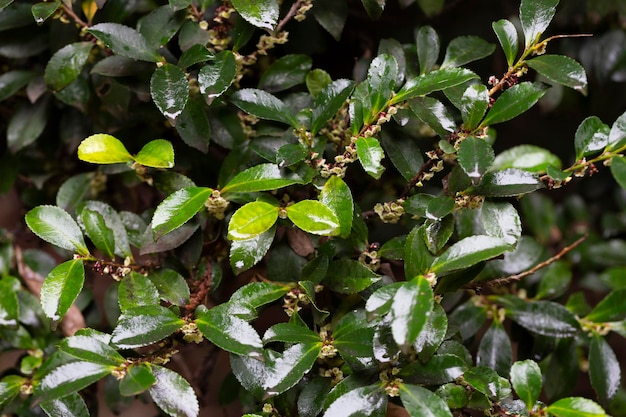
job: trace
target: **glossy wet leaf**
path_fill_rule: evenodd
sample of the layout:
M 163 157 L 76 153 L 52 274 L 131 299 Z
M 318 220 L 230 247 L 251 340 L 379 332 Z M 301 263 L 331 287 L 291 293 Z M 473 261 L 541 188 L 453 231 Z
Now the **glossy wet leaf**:
M 626 160 L 623 156 L 617 155 L 611 159 L 611 165 L 610 169 L 613 177 L 622 189 L 626 189 Z
M 445 136 L 456 130 L 456 123 L 455 121 L 444 104 L 438 100 L 430 97 L 418 97 L 411 100 L 409 103 L 411 111 L 422 121 L 434 130 L 440 136 Z
M 284 145 L 279 148 L 276 154 L 276 162 L 280 168 L 289 167 L 297 164 L 301 162 L 309 156 L 309 150 L 304 146 L 300 144 L 293 144 L 289 143 Z
M 61 5 L 61 1 L 51 1 L 53 2 L 41 3 L 33 4 L 31 9 L 33 18 L 35 19 L 35 22 L 39 25 L 43 24 L 45 20 L 46 20 L 56 12 Z
M 501 376 L 507 376 L 512 362 L 512 347 L 510 339 L 502 324 L 494 320 L 489 328 L 485 333 L 481 339 L 476 358 L 476 366 L 484 366 L 493 369 Z
M 231 85 L 235 79 L 237 72 L 237 63 L 233 52 L 226 50 L 218 53 L 213 60 L 202 68 L 198 73 L 198 83 L 202 94 L 209 104 L 224 93 Z
M 22 89 L 24 87 L 33 79 L 37 76 L 37 73 L 33 71 L 21 70 L 14 70 L 12 71 L 8 71 L 1 75 L 0 76 L 0 101 L 6 100 Z
M 193 389 L 185 379 L 177 373 L 164 367 L 152 365 L 152 371 L 156 380 L 156 384 L 151 387 L 149 391 L 152 398 L 157 406 L 171 416 L 182 417 L 196 417 L 199 413 L 199 406 L 197 397 Z
M 314 7 L 312 11 L 313 16 L 322 27 L 337 41 L 339 41 L 348 16 L 349 8 L 347 3 L 330 0 L 318 0 L 318 7 Z
M 463 374 L 464 379 L 470 386 L 490 399 L 495 400 L 501 398 L 506 388 L 501 383 L 501 377 L 492 369 L 485 367 L 477 367 L 471 368 Z
M 73 393 L 68 395 L 67 395 L 60 398 L 52 399 L 45 401 L 40 404 L 41 409 L 50 417 L 83 417 L 89 415 L 89 411 L 82 397 L 77 393 Z
M 585 316 L 585 319 L 596 323 L 620 321 L 626 319 L 626 304 L 623 302 L 626 296 L 626 288 L 621 288 L 611 292 L 598 303 L 595 306 L 591 312 Z
M 573 274 L 572 267 L 569 262 L 561 260 L 554 263 L 545 268 L 544 273 L 539 284 L 539 287 L 535 296 L 536 299 L 554 299 L 561 296 L 567 291 L 572 280 Z
M 534 173 L 524 170 L 516 168 L 509 168 L 499 171 L 489 172 L 484 175 L 477 189 L 480 194 L 489 197 L 505 197 L 520 196 L 537 190 L 543 187 L 543 183 Z
M 365 307 L 369 319 L 373 319 L 387 314 L 390 310 L 394 297 L 397 292 L 405 283 L 396 282 L 384 286 L 376 290 L 367 300 Z
M 26 382 L 26 379 L 17 375 L 4 376 L 0 382 L 0 407 L 3 408 L 7 405 L 18 395 L 20 391 L 20 387 Z
M 443 354 L 438 354 L 432 357 L 428 362 L 424 363 L 416 361 L 403 368 L 399 375 L 404 378 L 408 382 L 426 385 L 439 385 L 453 381 L 464 373 L 468 368 L 468 364 L 459 356 L 452 354 L 447 353 Z
M 112 335 L 112 343 L 123 349 L 130 349 L 150 345 L 163 339 L 182 327 L 185 322 L 172 311 L 159 305 L 152 305 L 148 306 L 141 306 L 128 309 L 120 315 L 117 325 L 114 329 Z
M 271 120 L 281 122 L 292 126 L 298 128 L 299 124 L 290 108 L 281 100 L 269 93 L 262 90 L 249 88 L 239 90 L 229 98 L 240 109 L 261 119 Z
M 277 395 L 285 391 L 295 385 L 312 367 L 321 351 L 322 345 L 321 341 L 314 343 L 301 343 L 293 345 L 284 351 L 283 354 L 270 364 L 269 372 L 263 386 L 266 391 L 269 395 Z
M 262 306 L 270 303 L 282 297 L 290 290 L 291 286 L 276 283 L 264 282 L 253 282 L 242 287 L 233 293 L 231 297 L 231 302 L 247 306 L 254 308 L 258 308 Z
M 327 378 L 317 376 L 308 381 L 306 385 L 301 392 L 297 402 L 298 416 L 303 417 L 316 417 L 322 412 L 325 398 L 331 389 L 331 381 Z
M 303 83 L 307 74 L 311 70 L 312 64 L 312 60 L 310 56 L 302 54 L 289 54 L 278 59 L 264 72 L 259 81 L 259 88 L 269 92 L 273 92 L 282 91 Z
M 249 239 L 239 240 L 233 240 L 231 244 L 229 255 L 230 263 L 231 267 L 236 273 L 240 273 L 251 268 L 263 259 L 270 247 L 274 239 L 276 228 L 270 228 L 270 229 Z
M 77 359 L 88 362 L 109 366 L 119 366 L 126 360 L 114 349 L 97 338 L 84 335 L 75 335 L 64 339 L 58 346 L 59 350 Z
M 302 180 L 297 174 L 282 170 L 277 165 L 268 163 L 254 166 L 243 171 L 238 174 L 227 183 L 221 190 L 222 195 L 229 193 L 253 192 L 273 190 L 295 184 L 303 184 Z
M 609 134 L 608 143 L 610 150 L 614 150 L 619 148 L 623 146 L 626 142 L 626 112 L 624 112 L 616 120 L 611 127 Z
M 176 119 L 182 112 L 186 104 L 189 97 L 189 89 L 187 77 L 183 71 L 176 65 L 165 63 L 164 65 L 157 68 L 152 75 L 150 83 L 150 90 L 152 99 L 161 113 L 166 117 L 170 119 Z
M 214 193 L 212 189 L 204 187 L 187 187 L 179 190 L 170 195 L 157 206 L 152 219 L 152 229 L 156 239 L 178 228 L 192 218 L 196 213 L 202 209 L 209 198 Z
M 561 162 L 559 158 L 551 152 L 539 146 L 526 144 L 527 145 L 519 145 L 508 149 L 498 155 L 495 160 L 492 167 L 494 171 L 510 168 L 517 168 L 532 172 L 541 173 L 545 172 L 548 166 L 552 166 L 557 168 L 561 168 Z
M 533 360 L 525 360 L 516 362 L 512 365 L 510 377 L 512 386 L 516 393 L 525 404 L 528 411 L 530 412 L 534 407 L 540 395 L 542 386 L 542 377 L 540 368 Z
M 400 387 L 400 397 L 403 405 L 410 417 L 452 417 L 452 414 L 443 399 L 431 391 L 423 387 L 415 385 L 403 384 Z
M 337 218 L 339 226 L 338 231 L 338 236 L 345 238 L 350 234 L 352 228 L 354 205 L 351 191 L 348 185 L 338 176 L 331 176 L 324 185 L 320 193 L 319 201 L 331 210 Z
M 41 289 L 41 302 L 43 310 L 47 317 L 55 321 L 59 320 L 64 316 L 78 296 L 82 289 L 85 276 L 84 268 L 82 259 L 76 259 L 64 262 L 53 269 L 46 278 Z
M 377 385 L 359 387 L 348 391 L 341 395 L 328 405 L 323 417 L 354 417 L 369 416 L 380 417 L 384 416 L 387 406 L 387 396 L 381 388 Z
M 459 164 L 474 184 L 477 184 L 485 173 L 491 166 L 494 161 L 494 151 L 487 141 L 483 139 L 471 136 L 462 141 L 458 151 L 458 160 Z
M 320 342 L 320 336 L 307 327 L 290 323 L 277 323 L 268 329 L 263 336 L 263 343 L 266 344 L 277 341 L 288 343 L 316 343 Z
M 2 279 L 0 282 L 0 326 L 17 326 L 19 315 L 19 302 L 17 296 L 16 290 L 7 279 Z
M 277 22 L 279 15 L 279 3 L 275 0 L 262 0 L 258 1 L 246 0 L 236 0 L 232 2 L 233 6 L 236 10 L 246 21 L 255 26 L 264 29 L 273 30 Z
M 483 226 L 487 234 L 501 239 L 510 245 L 515 245 L 521 236 L 522 230 L 521 221 L 517 210 L 509 202 L 484 201 L 481 210 L 481 217 Z
M 160 55 L 157 51 L 155 47 L 151 46 L 143 35 L 134 29 L 124 25 L 116 23 L 107 23 L 95 24 L 86 30 L 101 41 L 116 54 L 126 57 L 144 61 L 156 62 L 160 59 Z
M 133 161 L 133 157 L 127 150 L 121 141 L 109 134 L 95 134 L 83 140 L 78 147 L 78 158 L 86 162 L 101 164 L 106 164 L 125 163 Z
M 311 121 L 311 135 L 317 134 L 322 127 L 334 116 L 344 104 L 354 89 L 354 82 L 346 79 L 339 79 L 329 84 L 322 89 L 315 99 L 312 112 Z
M 155 305 L 159 304 L 159 293 L 156 287 L 148 277 L 133 271 L 122 279 L 118 288 L 118 302 L 121 312 L 124 312 L 132 308 L 149 305 Z
M 174 165 L 174 150 L 171 142 L 163 139 L 157 139 L 151 141 L 144 145 L 135 157 L 135 162 L 148 167 L 159 168 L 172 168 Z
M 385 169 L 382 165 L 381 162 L 384 157 L 384 152 L 378 140 L 373 137 L 359 137 L 356 141 L 356 148 L 360 163 L 365 171 L 371 176 L 376 179 L 380 178 Z
M 482 84 L 473 84 L 466 89 L 461 99 L 461 110 L 463 123 L 465 129 L 472 130 L 478 126 L 489 106 L 489 96 L 487 87 Z
M 620 364 L 614 352 L 604 337 L 597 335 L 593 335 L 590 342 L 589 351 L 589 373 L 591 384 L 598 396 L 601 403 L 606 404 L 614 397 L 621 384 L 621 373 Z
M 608 144 L 609 139 L 610 127 L 602 122 L 597 116 L 590 116 L 583 120 L 577 128 L 574 139 L 574 144 L 576 155 L 576 159 L 579 160 L 588 155 L 596 153 L 604 149 Z
M 563 398 L 555 402 L 547 407 L 547 411 L 556 417 L 602 417 L 607 415 L 601 406 L 591 400 L 580 397 L 566 397 L 568 398 Z
M 548 27 L 555 13 L 557 4 L 559 3 L 559 0 L 522 0 L 520 6 L 520 20 L 525 39 L 525 46 L 527 47 L 533 44 Z
M 82 233 L 78 225 L 66 211 L 54 206 L 38 206 L 29 211 L 25 217 L 26 224 L 38 237 L 52 244 L 68 250 L 73 251 L 81 255 L 87 255 L 89 252 L 84 241 Z
M 67 45 L 57 51 L 49 60 L 44 73 L 44 79 L 47 85 L 56 91 L 60 90 L 72 83 L 80 74 L 88 58 L 93 47 L 93 43 L 89 42 L 80 42 Z
M 523 327 L 535 333 L 546 336 L 559 338 L 566 337 L 570 337 L 576 335 L 579 329 L 579 324 L 575 317 L 571 312 L 561 305 L 557 303 L 548 301 L 534 301 L 532 302 L 517 303 L 510 305 L 506 308 L 507 316 Z
M 102 215 L 98 212 L 86 209 L 83 209 L 80 214 L 80 219 L 83 226 L 88 237 L 99 250 L 103 252 L 105 256 L 111 259 L 115 259 L 115 238 L 112 230 L 108 228 Z
M 483 126 L 487 126 L 508 121 L 516 117 L 530 109 L 547 91 L 546 87 L 542 84 L 527 82 L 523 82 L 504 91 L 496 100 L 481 124 Z
M 491 55 L 495 49 L 495 45 L 490 43 L 479 37 L 475 36 L 461 36 L 453 39 L 447 47 L 443 63 L 441 64 L 441 68 L 458 67 L 485 57 Z
M 416 32 L 416 38 L 417 52 L 420 71 L 420 75 L 425 74 L 433 70 L 439 58 L 440 46 L 440 41 L 437 32 L 430 26 L 423 26 Z
M 279 208 L 272 204 L 261 201 L 254 201 L 246 204 L 238 209 L 231 218 L 228 228 L 228 238 L 232 240 L 244 240 L 252 238 L 270 229 L 274 224 L 278 218 L 278 214 Z
M 44 130 L 48 120 L 47 116 L 48 100 L 44 97 L 33 104 L 30 103 L 21 105 L 11 118 L 6 129 L 6 137 L 9 148 L 13 154 L 33 143 L 40 137 Z
M 196 315 L 195 322 L 198 328 L 207 339 L 220 348 L 224 350 L 238 355 L 249 356 L 257 358 L 262 357 L 262 349 L 263 345 L 260 337 L 254 328 L 245 320 L 229 313 L 229 305 L 221 305 L 216 307 L 203 311 Z
M 444 274 L 456 270 L 470 267 L 480 262 L 493 258 L 502 254 L 510 249 L 510 245 L 502 239 L 495 237 L 483 235 L 475 235 L 463 239 L 449 247 L 443 254 L 435 258 L 430 269 L 437 274 Z
M 336 260 L 330 264 L 326 279 L 323 283 L 330 289 L 341 294 L 353 294 L 361 291 L 367 288 L 374 283 L 380 280 L 379 276 L 361 263 L 350 259 L 345 258 Z
M 78 391 L 86 387 L 110 374 L 114 367 L 90 362 L 79 361 L 62 365 L 53 369 L 41 380 L 40 384 L 36 387 L 34 395 L 41 401 L 45 401 L 61 397 Z
M 372 120 L 384 109 L 394 90 L 396 81 L 398 74 L 398 65 L 396 59 L 391 55 L 387 54 L 383 54 L 376 57 L 371 63 L 368 70 L 368 78 L 370 90 L 369 96 L 371 112 L 370 117 L 366 121 Z
M 179 67 L 184 69 L 189 67 L 198 63 L 205 62 L 214 59 L 215 55 L 205 46 L 201 44 L 194 44 L 188 49 L 183 52 L 179 59 L 177 64 Z
M 408 80 L 404 85 L 390 101 L 394 104 L 420 96 L 423 96 L 428 94 L 464 83 L 472 79 L 479 78 L 476 74 L 469 70 L 462 68 L 446 68 L 433 71 Z
M 431 268 L 434 258 L 434 257 L 430 251 L 426 242 L 426 226 L 415 226 L 407 237 L 404 250 L 404 270 L 406 277 L 410 279 L 427 273 Z
M 140 365 L 131 366 L 119 383 L 119 391 L 122 396 L 133 396 L 138 395 L 147 390 L 157 383 L 157 380 L 148 364 L 138 364 Z
M 519 43 L 517 30 L 514 24 L 508 20 L 502 19 L 492 23 L 492 28 L 496 35 L 502 48 L 506 58 L 508 66 L 512 66 L 517 55 Z
M 426 324 L 433 308 L 433 292 L 430 283 L 421 275 L 416 278 L 406 282 L 398 288 L 393 298 L 391 306 L 391 327 L 394 340 L 403 351 L 408 351 L 409 347 L 415 342 Z
M 420 169 L 424 163 L 421 151 L 418 147 L 416 141 L 411 138 L 399 137 L 382 132 L 381 144 L 386 154 L 389 158 L 394 166 L 406 181 L 410 181 Z
M 418 354 L 421 361 L 425 362 L 431 359 L 445 339 L 448 331 L 448 320 L 446 312 L 439 303 L 433 303 L 433 308 L 426 324 L 420 333 L 417 339 L 413 345 L 413 347 Z
M 385 4 L 386 0 L 361 0 L 364 8 L 370 18 L 374 20 L 378 19 L 381 15 L 384 9 Z
M 313 200 L 303 200 L 287 207 L 286 210 L 288 218 L 299 228 L 307 232 L 320 235 L 329 236 L 338 235 L 340 230 L 339 219 L 332 210 L 321 202 Z
M 566 56 L 560 55 L 551 55 L 542 55 L 526 61 L 527 65 L 551 81 L 574 89 L 586 95 L 587 89 L 587 78 L 585 70 L 580 63 Z
M 91 200 L 83 204 L 78 207 L 81 213 L 81 219 L 83 218 L 82 213 L 87 212 L 93 214 L 97 213 L 101 216 L 103 223 L 101 226 L 109 230 L 112 234 L 114 244 L 112 245 L 114 254 L 124 258 L 128 257 L 132 259 L 132 253 L 130 248 L 128 234 L 120 215 L 109 205 L 100 201 L 95 201 Z M 88 230 L 88 235 L 91 240 L 91 235 Z

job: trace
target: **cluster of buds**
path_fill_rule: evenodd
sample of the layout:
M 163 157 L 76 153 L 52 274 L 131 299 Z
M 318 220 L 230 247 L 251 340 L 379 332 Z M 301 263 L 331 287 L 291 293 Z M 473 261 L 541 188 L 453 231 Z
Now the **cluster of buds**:
M 312 2 L 312 0 L 303 0 L 294 17 L 296 21 L 300 22 L 306 19 L 306 13 L 313 7 Z
M 371 270 L 375 272 L 380 268 L 381 261 L 379 257 L 377 252 L 380 247 L 379 243 L 371 243 L 365 251 L 360 254 L 359 258 L 359 262 L 366 266 Z
M 248 71 L 247 67 L 253 65 L 257 62 L 257 58 L 256 53 L 252 53 L 248 55 L 242 55 L 235 51 L 233 52 L 237 66 L 236 74 L 235 78 L 233 82 L 235 86 L 239 87 L 240 81 L 243 77 Z
M 334 386 L 336 385 L 343 380 L 344 376 L 344 375 L 340 368 L 336 367 L 333 367 L 329 369 L 322 369 L 321 367 L 319 373 L 321 377 L 331 378 L 331 385 Z
M 124 362 L 120 365 L 111 371 L 111 375 L 117 379 L 118 380 L 120 380 L 124 378 L 128 371 L 129 366 L 132 362 L 126 361 L 128 362 Z
M 106 264 L 99 260 L 95 262 L 92 268 L 95 272 L 101 275 L 109 275 L 118 282 L 132 271 L 130 267 L 131 259 L 127 257 L 124 261 L 123 266 L 111 264 Z
M 230 19 L 231 15 L 235 10 L 231 5 L 222 5 L 216 9 L 212 22 L 214 26 L 208 30 L 209 37 L 209 42 L 215 51 L 221 51 L 227 48 L 231 41 L 229 33 L 232 28 L 233 24 Z M 206 21 L 202 21 L 198 23 L 202 30 L 207 30 L 209 25 Z
M 476 209 L 481 207 L 484 200 L 484 196 L 478 195 L 471 195 L 464 194 L 456 196 L 455 201 L 455 207 L 458 209 L 466 208 L 471 209 Z
M 329 358 L 333 358 L 337 356 L 338 352 L 337 348 L 332 344 L 332 340 L 328 340 L 326 341 L 325 341 L 322 347 L 318 356 L 318 358 L 322 359 Z
M 298 289 L 294 288 L 286 294 L 283 300 L 283 308 L 286 314 L 290 317 L 296 312 L 300 311 L 302 307 L 301 308 L 300 304 L 306 305 L 310 303 L 307 295 Z
M 398 109 L 397 108 L 397 107 L 392 105 L 388 108 L 386 112 L 385 111 L 381 111 L 377 120 L 376 124 L 380 126 L 381 125 L 391 120 L 392 116 L 396 114 Z
M 262 35 L 259 40 L 257 44 L 257 53 L 261 55 L 267 55 L 267 51 L 274 48 L 275 45 L 284 44 L 288 41 L 288 32 L 282 31 L 277 34 L 267 35 Z
M 272 414 L 275 410 L 275 409 L 272 404 L 268 403 L 265 403 L 262 408 L 262 412 L 265 414 Z
M 200 344 L 203 340 L 203 336 L 194 322 L 187 322 L 181 329 L 182 335 L 183 333 L 183 338 L 186 342 Z
M 393 397 L 399 396 L 400 390 L 403 380 L 396 376 L 400 371 L 400 369 L 396 367 L 392 367 L 384 370 L 379 373 L 379 380 L 385 384 L 384 389 L 388 396 Z
M 220 194 L 219 190 L 213 190 L 211 195 L 205 203 L 208 213 L 217 219 L 220 220 L 224 219 L 224 212 L 229 204 L 228 200 L 224 199 Z
M 550 189 L 557 189 L 570 182 L 572 178 L 573 177 L 569 176 L 563 180 L 556 180 L 552 178 L 548 178 L 547 183 L 547 188 Z
M 260 119 L 253 115 L 248 114 L 243 112 L 238 112 L 237 115 L 240 121 L 244 135 L 249 139 L 256 136 L 256 131 L 253 126 L 257 124 Z
M 404 209 L 402 204 L 404 200 L 398 200 L 396 201 L 382 203 L 384 204 L 378 203 L 374 206 L 374 211 L 380 218 L 384 223 L 389 223 L 394 224 L 398 222 L 404 213 Z
M 430 286 L 434 288 L 437 283 L 437 277 L 435 273 L 434 272 L 430 272 L 426 274 L 425 273 L 424 277 L 429 284 Z

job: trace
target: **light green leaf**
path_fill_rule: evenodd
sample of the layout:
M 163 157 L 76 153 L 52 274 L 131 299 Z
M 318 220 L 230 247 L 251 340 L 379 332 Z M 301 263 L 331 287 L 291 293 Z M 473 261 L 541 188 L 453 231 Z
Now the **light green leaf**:
M 317 68 L 308 72 L 305 78 L 305 84 L 308 91 L 315 100 L 323 89 L 327 87 L 333 81 L 330 75 L 325 71 L 321 69 Z
M 452 417 L 452 414 L 443 399 L 431 391 L 420 386 L 403 384 L 400 387 L 400 396 L 403 405 L 410 417 Z
M 464 124 L 464 128 L 471 131 L 479 125 L 489 106 L 489 95 L 487 87 L 482 84 L 473 84 L 466 89 L 461 99 L 461 107 L 462 119 Z
M 246 204 L 238 209 L 231 218 L 228 228 L 228 238 L 232 240 L 244 240 L 252 238 L 270 229 L 277 220 L 279 208 L 277 206 L 261 201 L 254 201 Z
M 117 23 L 101 23 L 90 27 L 86 30 L 102 42 L 115 53 L 122 56 L 139 60 L 153 62 L 159 61 L 161 57 L 156 48 L 149 45 L 145 37 L 134 29 Z
M 62 397 L 78 391 L 86 387 L 110 374 L 114 367 L 105 365 L 88 362 L 79 361 L 59 366 L 50 371 L 41 381 L 35 389 L 34 395 L 42 402 Z
M 626 319 L 626 303 L 623 302 L 626 297 L 626 288 L 620 288 L 611 292 L 598 303 L 595 306 L 592 311 L 585 316 L 585 319 L 598 323 L 620 321 Z
M 309 328 L 301 325 L 290 323 L 278 323 L 268 328 L 263 337 L 263 343 L 266 344 L 277 341 L 288 343 L 317 343 L 321 341 L 320 336 Z
M 626 112 L 623 112 L 617 119 L 613 124 L 610 129 L 608 141 L 609 149 L 613 150 L 621 148 L 626 142 Z
M 199 406 L 197 397 L 193 389 L 185 379 L 177 373 L 166 368 L 160 366 L 152 365 L 152 371 L 156 379 L 156 384 L 151 387 L 149 392 L 156 405 L 162 410 L 171 416 L 182 417 L 197 417 L 199 413 Z
M 525 46 L 528 47 L 534 44 L 545 31 L 549 25 L 555 13 L 559 0 L 522 0 L 520 6 L 520 18 L 521 24 L 525 38 Z
M 291 288 L 288 284 L 283 285 L 266 282 L 255 282 L 243 286 L 233 293 L 231 297 L 231 302 L 250 307 L 255 309 L 270 303 L 284 296 Z
M 172 168 L 174 165 L 174 150 L 171 142 L 163 139 L 157 139 L 151 141 L 144 145 L 137 155 L 134 158 L 136 162 L 147 167 L 160 168 Z
M 237 12 L 248 22 L 254 26 L 272 31 L 276 25 L 279 15 L 279 6 L 277 0 L 234 0 L 232 3 Z
M 504 91 L 497 99 L 487 114 L 480 126 L 487 126 L 492 125 L 510 120 L 525 112 L 529 109 L 545 94 L 547 90 L 545 86 L 541 84 L 528 82 L 523 82 Z
M 463 239 L 451 246 L 441 255 L 434 259 L 431 270 L 438 274 L 444 274 L 455 270 L 467 268 L 485 260 L 493 258 L 502 254 L 510 249 L 510 245 L 505 241 L 499 238 L 485 235 L 475 235 Z
M 52 244 L 77 253 L 84 256 L 90 253 L 84 241 L 82 233 L 78 225 L 68 213 L 61 209 L 55 206 L 38 206 L 29 211 L 25 217 L 26 224 L 40 238 Z
M 420 96 L 424 96 L 428 94 L 464 83 L 472 79 L 479 78 L 476 74 L 469 70 L 462 68 L 446 68 L 433 71 L 408 80 L 392 99 L 390 104 L 395 104 Z
M 10 375 L 2 378 L 0 382 L 0 408 L 4 409 L 20 392 L 21 386 L 27 382 L 26 378 L 16 375 Z
M 501 171 L 489 172 L 484 175 L 481 182 L 478 187 L 477 191 L 483 195 L 490 197 L 503 197 L 518 196 L 529 193 L 538 189 L 543 188 L 543 184 L 539 178 L 533 173 L 523 170 L 515 168 L 509 168 Z
M 559 400 L 547 407 L 547 411 L 556 417 L 603 417 L 607 415 L 600 405 L 589 399 L 578 397 L 567 397 Z
M 74 392 L 74 393 L 58 398 L 45 401 L 40 404 L 41 409 L 50 417 L 84 417 L 89 416 L 89 410 L 80 394 Z
M 163 339 L 182 327 L 186 323 L 172 311 L 159 305 L 148 305 L 128 309 L 120 315 L 117 325 L 114 329 L 112 335 L 112 343 L 123 349 L 130 349 L 150 345 Z
M 86 162 L 101 164 L 125 163 L 133 161 L 133 157 L 127 150 L 121 141 L 109 134 L 95 134 L 83 140 L 78 147 L 78 158 Z
M 420 71 L 420 75 L 422 75 L 432 71 L 435 67 L 439 58 L 440 46 L 440 40 L 436 31 L 430 26 L 422 26 L 418 31 L 416 35 L 416 42 L 418 59 Z
M 449 44 L 446 50 L 445 56 L 441 68 L 445 68 L 458 67 L 485 57 L 491 55 L 495 49 L 495 45 L 488 42 L 477 36 L 461 36 L 453 39 Z
M 458 151 L 458 160 L 459 164 L 474 184 L 478 184 L 485 173 L 491 166 L 494 161 L 494 152 L 492 148 L 486 140 L 471 136 L 462 141 Z
M 551 81 L 564 86 L 569 87 L 581 92 L 584 96 L 587 92 L 587 77 L 584 69 L 580 63 L 568 57 L 560 55 L 542 55 L 526 61 L 527 65 Z
M 395 341 L 401 349 L 405 352 L 413 345 L 419 336 L 427 322 L 433 308 L 433 294 L 432 289 L 428 281 L 421 274 L 418 277 L 402 284 L 397 290 L 393 298 L 391 306 L 391 330 Z
M 556 168 L 561 168 L 561 162 L 559 158 L 548 150 L 538 146 L 526 144 L 527 145 L 519 145 L 508 149 L 498 155 L 492 165 L 491 170 L 497 171 L 509 168 L 518 168 L 529 172 L 542 173 L 546 171 L 547 167 L 551 165 Z
M 157 239 L 181 226 L 194 216 L 198 211 L 202 209 L 207 201 L 213 193 L 212 189 L 204 187 L 187 187 L 179 190 L 170 195 L 158 205 L 154 213 L 152 221 L 152 229 Z
M 350 236 L 353 218 L 354 205 L 351 191 L 347 184 L 338 176 L 331 176 L 324 185 L 320 193 L 319 199 L 326 207 L 330 208 L 337 218 L 339 223 L 338 236 L 345 238 Z
M 299 128 L 299 123 L 290 108 L 283 102 L 271 94 L 262 90 L 249 88 L 239 90 L 230 97 L 230 100 L 243 111 L 262 119 L 277 121 L 290 125 L 295 128 Z
M 621 384 L 621 373 L 620 364 L 614 352 L 604 337 L 597 335 L 593 335 L 591 339 L 589 350 L 589 375 L 591 384 L 598 396 L 599 401 L 604 404 L 608 404 L 615 395 Z
M 268 163 L 254 166 L 243 171 L 238 174 L 227 183 L 221 190 L 222 196 L 231 193 L 254 192 L 273 190 L 285 187 L 290 185 L 303 183 L 302 179 L 296 174 L 281 170 L 277 165 Z
M 155 70 L 151 78 L 150 85 L 150 91 L 152 99 L 161 113 L 166 117 L 170 119 L 176 119 L 182 112 L 186 105 L 189 95 L 189 87 L 187 78 L 184 72 L 176 65 L 166 63 Z
M 209 104 L 215 99 L 223 94 L 230 86 L 235 79 L 237 72 L 237 64 L 234 53 L 228 50 L 224 50 L 215 55 L 214 60 L 202 68 L 198 74 L 198 83 L 201 93 Z
M 316 97 L 313 107 L 311 121 L 311 134 L 316 135 L 319 131 L 339 110 L 344 105 L 354 88 L 354 82 L 346 79 L 339 79 L 329 84 L 322 89 Z
M 321 202 L 312 200 L 303 200 L 287 207 L 286 210 L 288 218 L 299 228 L 307 232 L 320 235 L 329 236 L 339 235 L 340 229 L 339 219 L 332 210 Z
M 519 43 L 517 30 L 514 24 L 504 18 L 500 20 L 492 23 L 492 27 L 498 39 L 503 50 L 509 67 L 513 65 L 518 52 Z
M 525 360 L 516 362 L 511 366 L 510 377 L 512 386 L 517 394 L 524 402 L 529 412 L 533 409 L 540 395 L 542 386 L 542 377 L 540 368 L 533 360 Z
M 303 83 L 312 66 L 312 60 L 310 56 L 302 54 L 291 54 L 280 57 L 270 67 L 265 70 L 259 81 L 259 88 L 269 92 L 273 92 L 282 91 Z
M 357 154 L 360 162 L 366 172 L 374 178 L 379 179 L 384 171 L 386 169 L 382 166 L 381 162 L 384 157 L 384 152 L 378 140 L 373 137 L 359 137 L 356 141 Z
M 56 91 L 60 90 L 72 83 L 80 74 L 85 63 L 86 63 L 94 44 L 90 42 L 80 42 L 67 45 L 57 51 L 49 60 L 44 73 L 44 79 L 47 85 Z

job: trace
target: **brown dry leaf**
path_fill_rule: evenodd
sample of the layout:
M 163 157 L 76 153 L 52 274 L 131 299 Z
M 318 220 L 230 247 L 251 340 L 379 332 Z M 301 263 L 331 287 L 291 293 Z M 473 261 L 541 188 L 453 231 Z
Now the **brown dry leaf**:
M 286 233 L 289 245 L 293 251 L 297 254 L 302 257 L 306 257 L 314 253 L 315 249 L 311 240 L 307 233 L 299 229 L 295 228 L 287 229 Z

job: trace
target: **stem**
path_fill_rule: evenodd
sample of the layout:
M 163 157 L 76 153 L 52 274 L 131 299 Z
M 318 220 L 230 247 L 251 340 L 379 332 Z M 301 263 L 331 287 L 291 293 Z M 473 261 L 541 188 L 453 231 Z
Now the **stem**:
M 297 14 L 297 12 L 301 6 L 306 0 L 299 0 L 292 4 L 292 5 L 288 12 L 285 16 L 278 24 L 274 32 L 274 34 L 276 34 L 280 32 L 288 22 L 290 20 Z
M 90 26 L 87 22 L 83 21 L 72 9 L 73 8 L 66 6 L 64 3 L 62 6 L 65 14 L 66 14 L 72 18 L 77 24 L 84 28 L 86 28 Z

